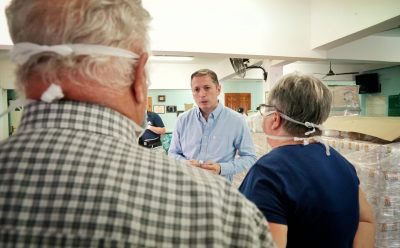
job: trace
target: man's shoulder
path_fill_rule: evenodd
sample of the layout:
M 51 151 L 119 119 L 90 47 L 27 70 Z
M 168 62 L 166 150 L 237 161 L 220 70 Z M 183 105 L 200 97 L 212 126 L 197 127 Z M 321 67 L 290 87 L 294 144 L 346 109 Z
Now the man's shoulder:
M 227 107 L 224 107 L 222 110 L 218 119 L 223 121 L 223 123 L 232 127 L 238 128 L 240 129 L 245 126 L 247 127 L 246 118 L 245 120 L 244 116 L 233 110 Z
M 156 113 L 152 112 L 147 112 L 147 117 L 150 118 L 156 118 L 160 116 Z
M 265 238 L 260 241 L 255 232 L 267 234 L 266 222 L 255 207 L 250 203 L 224 179 L 197 168 L 188 166 L 178 161 L 173 160 L 162 154 L 157 154 L 146 148 L 130 146 L 133 148 L 120 149 L 117 156 L 109 156 L 109 161 L 99 160 L 86 162 L 80 159 L 79 170 L 88 172 L 70 178 L 72 187 L 67 190 L 75 190 L 89 203 L 83 205 L 83 210 L 90 212 L 91 200 L 100 199 L 100 202 L 93 202 L 105 208 L 108 212 L 116 209 L 108 209 L 109 194 L 112 189 L 114 199 L 118 200 L 119 206 L 118 215 L 101 216 L 111 223 L 126 223 L 139 232 L 139 226 L 145 227 L 145 233 L 162 233 L 164 227 L 171 223 L 175 223 L 174 228 L 176 232 L 174 238 L 180 242 L 187 238 L 179 235 L 191 228 L 201 231 L 205 226 L 213 231 L 209 232 L 210 238 L 214 236 L 220 237 L 227 236 L 232 244 L 236 242 L 244 242 L 243 247 L 248 246 L 251 242 L 266 242 Z M 78 167 L 62 166 L 57 166 L 57 169 L 49 168 L 46 172 L 60 175 L 67 174 L 72 167 L 76 171 Z M 189 238 L 194 242 L 206 242 L 199 232 Z M 133 214 L 140 217 L 141 226 L 125 217 Z M 92 186 L 90 191 L 82 189 L 79 182 L 86 181 Z M 240 228 L 232 230 L 221 225 L 226 221 Z M 75 204 L 65 204 L 68 211 L 77 213 L 74 208 Z M 44 165 L 40 166 L 33 166 L 35 172 L 43 173 Z M 42 179 L 50 184 L 55 177 L 51 175 Z M 39 188 L 46 184 L 38 184 L 34 181 L 30 181 L 31 186 Z M 151 226 L 155 220 L 160 225 L 147 229 L 147 225 Z M 51 184 L 61 189 L 66 184 Z M 68 203 L 69 198 L 61 198 Z M 43 197 L 44 201 L 51 198 Z M 11 166 L 9 161 L 5 166 Z M 93 194 L 99 198 L 94 199 Z M 97 223 L 102 228 L 102 223 Z M 9 174 L 14 172 L 7 170 Z M 29 181 L 33 177 L 27 177 Z M 34 153 L 30 156 L 36 157 Z M 101 190 L 105 188 L 109 190 Z
M 235 111 L 232 109 L 228 107 L 224 106 L 222 110 L 222 113 L 227 116 L 233 119 L 238 120 L 244 120 L 244 116 L 236 111 Z
M 159 163 L 153 164 L 150 165 L 149 169 L 154 171 L 156 177 L 179 178 L 176 182 L 183 185 L 177 185 L 172 183 L 164 185 L 167 188 L 174 188 L 177 186 L 182 186 L 182 188 L 190 188 L 190 192 L 185 190 L 176 197 L 190 201 L 200 198 L 212 205 L 216 206 L 221 204 L 223 205 L 235 202 L 230 208 L 231 210 L 235 209 L 239 205 L 243 208 L 252 208 L 244 197 L 224 178 L 220 176 L 211 174 L 208 172 L 185 164 L 181 161 L 175 160 L 163 155 L 158 155 Z M 160 170 L 160 166 L 166 169 Z
M 191 119 L 196 116 L 198 111 L 196 108 L 193 108 L 189 110 L 184 112 L 178 116 L 177 121 L 177 122 L 181 122 L 189 120 L 193 120 Z

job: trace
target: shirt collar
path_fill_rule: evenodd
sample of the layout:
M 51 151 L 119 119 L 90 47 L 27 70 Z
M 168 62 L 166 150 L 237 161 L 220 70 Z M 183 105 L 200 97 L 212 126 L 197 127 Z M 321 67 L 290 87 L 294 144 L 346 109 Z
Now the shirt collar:
M 214 111 L 210 113 L 209 117 L 214 118 L 212 119 L 216 119 L 221 113 L 224 107 L 220 102 L 219 102 L 217 106 L 214 110 Z M 202 117 L 201 112 L 199 107 L 198 107 L 195 109 L 197 118 L 200 119 Z
M 31 129 L 37 129 L 44 128 L 48 129 L 53 128 L 58 128 L 80 130 L 88 132 L 93 132 L 105 135 L 117 137 L 120 139 L 125 139 L 131 142 L 135 142 L 136 137 L 135 132 L 136 123 L 118 112 L 106 107 L 94 104 L 75 101 L 67 101 L 61 100 L 50 104 L 43 102 L 34 102 L 26 106 L 24 110 L 19 130 L 24 131 Z

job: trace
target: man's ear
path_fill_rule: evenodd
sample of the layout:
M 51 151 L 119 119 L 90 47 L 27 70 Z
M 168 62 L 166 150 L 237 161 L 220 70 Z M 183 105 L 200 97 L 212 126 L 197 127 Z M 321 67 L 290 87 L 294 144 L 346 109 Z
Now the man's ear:
M 144 52 L 146 53 L 141 54 L 136 65 L 134 73 L 134 80 L 131 87 L 132 93 L 135 99 L 136 103 L 142 103 L 147 100 L 147 77 L 145 69 L 145 65 L 147 61 L 148 57 L 148 53 Z
M 282 119 L 279 113 L 276 112 L 272 114 L 274 115 L 272 116 L 273 120 L 271 128 L 273 129 L 277 129 L 281 126 L 282 122 Z
M 221 86 L 220 83 L 217 87 L 218 94 L 216 95 L 220 95 L 221 91 Z

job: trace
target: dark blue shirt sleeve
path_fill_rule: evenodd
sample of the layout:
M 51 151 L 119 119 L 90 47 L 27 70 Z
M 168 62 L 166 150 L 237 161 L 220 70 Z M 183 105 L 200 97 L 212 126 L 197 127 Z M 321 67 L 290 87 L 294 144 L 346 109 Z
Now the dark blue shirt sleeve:
M 285 188 L 284 184 L 285 184 L 281 177 L 272 169 L 260 164 L 257 162 L 249 171 L 238 190 L 243 194 L 259 208 L 269 222 L 287 225 L 287 217 L 289 202 L 285 199 L 287 199 L 283 190 Z
M 161 118 L 158 114 L 154 113 L 152 113 L 152 117 L 151 119 L 153 126 L 158 127 L 165 127 L 163 122 Z

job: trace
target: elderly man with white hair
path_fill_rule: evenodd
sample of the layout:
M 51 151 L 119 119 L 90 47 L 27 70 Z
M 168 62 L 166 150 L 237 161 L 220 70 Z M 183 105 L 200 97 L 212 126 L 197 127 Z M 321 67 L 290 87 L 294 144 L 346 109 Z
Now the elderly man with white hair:
M 6 11 L 11 37 L 15 44 L 11 54 L 13 60 L 17 65 L 17 82 L 27 99 L 20 126 L 16 134 L 0 144 L 0 247 L 222 247 L 226 246 L 247 247 L 274 247 L 266 221 L 259 210 L 223 180 L 194 167 L 184 166 L 162 154 L 156 154 L 136 143 L 143 130 L 147 97 L 147 76 L 145 69 L 148 56 L 148 25 L 151 17 L 138 0 L 12 0 Z

